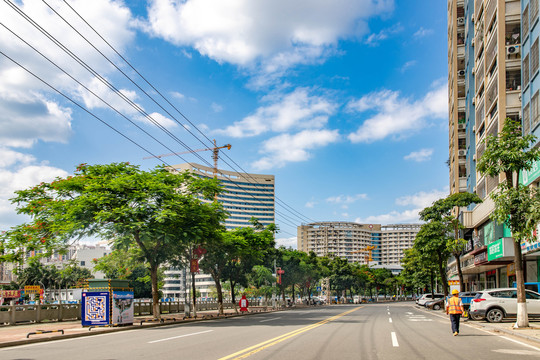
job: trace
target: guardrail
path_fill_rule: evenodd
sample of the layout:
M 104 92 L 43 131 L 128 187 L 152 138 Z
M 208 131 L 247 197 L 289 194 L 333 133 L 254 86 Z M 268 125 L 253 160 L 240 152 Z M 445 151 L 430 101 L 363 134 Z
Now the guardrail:
M 4 324 L 14 325 L 18 323 L 53 321 L 81 320 L 81 304 L 43 304 L 41 305 L 0 305 L 0 325 Z M 184 304 L 179 302 L 160 302 L 160 313 L 165 314 L 184 313 Z M 149 315 L 153 314 L 151 302 L 140 302 L 138 301 L 134 303 L 134 316 Z M 197 304 L 197 311 L 218 310 L 218 302 L 201 302 Z M 234 308 L 232 303 L 228 302 L 223 304 L 224 309 L 230 309 Z M 259 306 L 260 304 L 256 301 L 251 301 L 249 306 Z

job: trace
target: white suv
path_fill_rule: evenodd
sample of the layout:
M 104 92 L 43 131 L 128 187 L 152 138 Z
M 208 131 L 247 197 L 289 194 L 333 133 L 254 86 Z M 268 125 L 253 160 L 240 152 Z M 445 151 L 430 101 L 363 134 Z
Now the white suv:
M 515 317 L 517 313 L 517 292 L 516 288 L 500 288 L 496 289 L 489 289 L 478 292 L 470 304 L 469 313 L 474 320 L 485 319 L 489 322 L 497 323 L 508 317 Z M 540 316 L 540 294 L 530 290 L 526 290 L 526 299 L 528 316 L 535 317 Z
M 416 304 L 421 306 L 425 306 L 425 303 L 429 301 L 440 299 L 444 297 L 444 294 L 433 294 L 429 293 L 427 294 L 423 294 L 420 298 L 416 300 Z

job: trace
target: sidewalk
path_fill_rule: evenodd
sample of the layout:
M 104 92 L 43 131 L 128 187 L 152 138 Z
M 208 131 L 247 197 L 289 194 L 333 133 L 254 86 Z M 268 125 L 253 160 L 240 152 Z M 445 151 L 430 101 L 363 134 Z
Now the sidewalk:
M 38 342 L 48 341 L 54 338 L 70 338 L 121 331 L 174 324 L 180 324 L 219 318 L 217 310 L 197 312 L 197 319 L 193 318 L 183 319 L 184 313 L 172 314 L 162 314 L 162 322 L 153 321 L 152 315 L 134 317 L 134 325 L 113 327 L 82 327 L 80 320 L 76 321 L 71 321 L 23 324 L 12 326 L 0 326 L 0 348 L 4 347 L 28 344 Z M 236 314 L 232 309 L 227 309 L 222 317 L 233 317 L 259 313 L 264 310 L 261 308 L 253 308 L 246 314 Z M 46 333 L 29 334 L 42 331 Z M 266 312 L 278 311 L 270 309 Z

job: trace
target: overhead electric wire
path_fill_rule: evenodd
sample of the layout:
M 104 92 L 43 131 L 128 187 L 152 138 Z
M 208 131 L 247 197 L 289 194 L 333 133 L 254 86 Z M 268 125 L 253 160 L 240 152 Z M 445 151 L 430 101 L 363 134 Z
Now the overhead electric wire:
M 184 147 L 192 152 L 194 151 L 163 126 L 151 116 L 119 90 L 84 61 L 76 55 L 57 39 L 42 27 L 22 10 L 8 0 L 4 0 L 7 4 L 28 22 L 38 30 L 63 51 L 100 81 L 131 106 L 149 120 L 156 126 Z M 194 154 L 201 160 L 211 166 L 205 159 L 198 154 Z
M 62 1 L 101 39 L 142 79 L 175 110 L 212 145 L 212 141 L 186 116 L 166 97 L 151 83 L 107 40 L 74 8 L 65 0 Z M 41 0 L 53 11 L 97 51 L 119 70 L 120 72 L 149 97 L 152 101 L 168 114 L 172 118 L 185 129 L 203 145 L 208 146 L 199 138 L 165 109 L 151 96 L 146 92 L 135 82 L 121 70 L 107 57 L 100 51 L 85 37 L 77 30 L 44 0 Z M 306 217 L 291 207 L 276 196 L 277 201 L 282 203 L 285 208 L 288 208 L 292 210 L 284 209 L 294 215 L 293 212 L 302 216 L 298 219 L 302 221 L 315 222 L 315 220 Z M 224 155 L 234 163 L 237 167 L 241 169 L 243 173 L 250 177 L 252 176 L 243 169 L 231 158 L 226 154 Z M 221 158 L 230 168 L 234 170 L 234 167 Z M 258 185 L 255 181 L 254 185 Z
M 132 139 L 115 128 L 83 106 L 81 105 L 70 97 L 60 91 L 37 75 L 15 60 L 0 50 L 0 54 L 8 59 L 31 75 L 57 93 L 96 119 L 129 141 L 149 154 L 154 155 L 152 152 L 136 142 Z M 161 159 L 160 160 L 167 166 L 171 166 Z
M 201 160 L 210 166 L 208 162 L 155 120 L 139 106 L 126 97 L 115 87 L 74 54 L 66 47 L 58 41 L 55 37 L 51 35 L 15 5 L 7 0 L 3 0 L 24 18 L 40 31 L 65 52 L 88 71 L 95 77 L 106 85 L 125 101 L 150 120 L 155 125 L 197 156 Z M 196 126 L 144 77 L 108 42 L 75 10 L 64 0 L 65 3 L 110 47 L 149 85 L 171 106 L 209 141 L 211 140 Z M 192 135 L 203 144 L 207 145 L 188 129 L 154 99 L 98 49 L 47 3 L 42 1 L 52 10 L 65 22 L 105 58 L 118 70 L 154 102 Z M 74 80 L 101 100 L 110 107 L 148 135 L 148 133 L 128 119 L 112 107 L 106 102 L 79 82 L 70 76 Z M 283 216 L 283 221 L 296 228 L 296 224 L 289 222 L 290 217 L 274 209 L 276 214 Z M 302 215 L 277 197 L 275 198 L 282 203 L 284 207 L 288 207 L 298 214 Z M 303 221 L 305 220 L 292 213 L 288 208 L 284 209 Z M 171 151 L 172 150 L 153 137 L 152 138 Z M 239 188 L 242 189 L 234 180 L 228 179 Z M 221 160 L 233 169 L 235 168 L 223 159 Z M 226 155 L 234 163 L 241 168 L 236 162 Z M 261 201 L 250 194 L 251 197 L 260 202 Z M 189 162 L 179 156 L 184 162 L 189 163 Z M 242 169 L 246 175 L 251 176 Z M 260 185 L 255 182 L 254 186 Z M 152 154 L 153 158 L 157 156 Z M 61 71 L 66 72 L 59 68 Z M 160 159 L 164 163 L 166 163 Z

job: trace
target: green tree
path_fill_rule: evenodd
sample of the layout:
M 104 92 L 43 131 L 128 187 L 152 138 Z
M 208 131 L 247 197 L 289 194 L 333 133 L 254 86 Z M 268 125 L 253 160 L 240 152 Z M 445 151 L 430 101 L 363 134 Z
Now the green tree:
M 149 268 L 152 287 L 153 315 L 160 318 L 159 306 L 158 268 L 181 254 L 189 240 L 210 237 L 221 227 L 220 222 L 225 218 L 225 213 L 218 203 L 204 203 L 199 197 L 210 200 L 221 191 L 217 180 L 199 178 L 188 172 L 175 174 L 160 166 L 150 171 L 141 171 L 139 167 L 123 163 L 105 165 L 80 165 L 73 176 L 63 179 L 59 178 L 51 183 L 43 183 L 31 189 L 17 191 L 17 197 L 12 201 L 18 205 L 18 212 L 29 215 L 36 221 L 46 222 L 49 232 L 56 239 L 64 240 L 87 235 L 100 235 L 112 239 L 113 245 L 119 248 L 136 245 Z
M 423 263 L 431 262 L 435 264 L 438 271 L 445 296 L 448 296 L 448 288 L 446 272 L 446 267 L 447 261 L 450 255 L 447 245 L 451 238 L 453 237 L 449 234 L 447 225 L 441 221 L 431 220 L 431 221 L 422 225 L 418 233 L 417 233 L 413 247 L 416 248 L 422 259 Z
M 422 220 L 427 221 L 433 220 L 442 222 L 453 232 L 454 237 L 448 239 L 447 247 L 450 252 L 455 257 L 457 270 L 460 283 L 460 290 L 465 291 L 464 282 L 460 259 L 462 254 L 466 247 L 467 241 L 460 237 L 460 231 L 463 227 L 459 220 L 461 208 L 466 207 L 472 204 L 477 204 L 482 202 L 478 195 L 466 192 L 452 194 L 443 199 L 436 200 L 432 206 L 424 209 L 420 214 Z
M 538 211 L 540 204 L 540 196 L 538 191 L 519 183 L 518 179 L 520 172 L 531 169 L 534 163 L 540 159 L 540 149 L 532 147 L 535 143 L 536 137 L 532 135 L 522 135 L 521 124 L 510 119 L 506 119 L 502 130 L 497 137 L 488 136 L 486 143 L 486 149 L 479 160 L 477 166 L 478 171 L 483 175 L 491 177 L 504 177 L 495 190 L 489 195 L 496 205 L 491 217 L 496 222 L 505 224 L 510 228 L 514 241 L 514 260 L 516 272 L 517 294 L 517 327 L 528 327 L 528 322 L 524 282 L 523 263 L 521 248 L 521 242 L 529 240 L 540 218 Z

